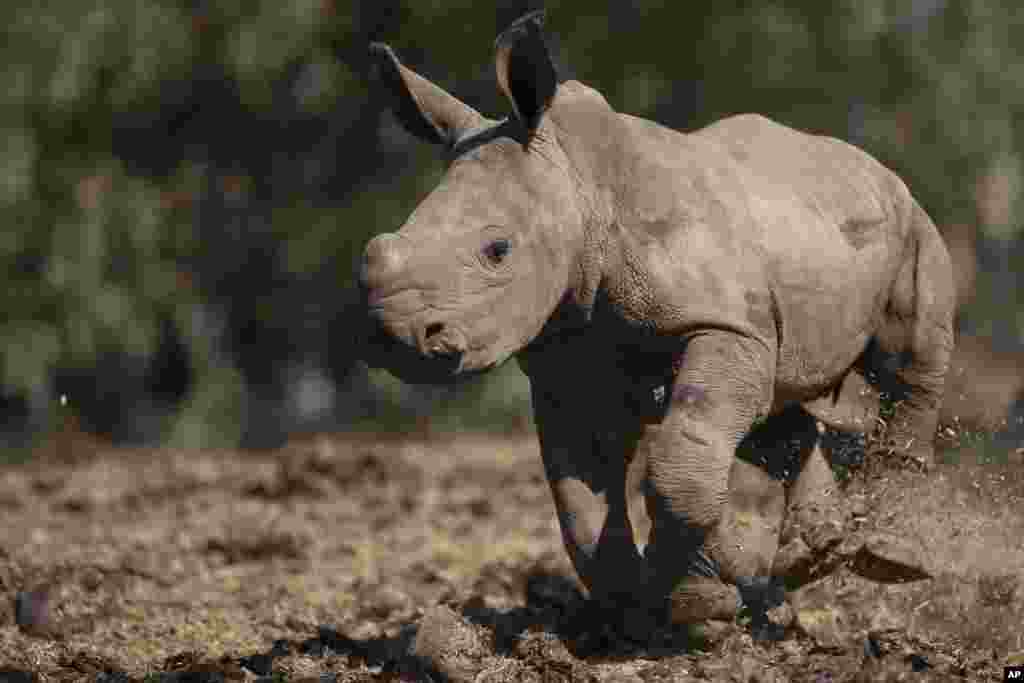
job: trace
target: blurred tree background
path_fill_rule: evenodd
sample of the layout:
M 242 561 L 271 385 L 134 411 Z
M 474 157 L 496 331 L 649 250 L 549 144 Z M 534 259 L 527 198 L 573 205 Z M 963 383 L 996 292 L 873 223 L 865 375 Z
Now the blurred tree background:
M 373 233 L 397 228 L 444 171 L 438 154 L 401 131 L 366 81 L 366 44 L 373 39 L 390 42 L 406 63 L 492 117 L 508 111 L 495 91 L 491 49 L 497 26 L 526 3 L 393 0 L 83 0 L 3 4 L 0 123 L 0 255 L 8 278 L 0 295 L 0 427 L 8 446 L 29 446 L 55 426 L 62 393 L 83 429 L 126 444 L 167 443 L 186 447 L 277 446 L 289 432 L 342 429 L 368 424 L 399 430 L 433 415 L 434 426 L 503 429 L 529 426 L 526 379 L 511 365 L 459 392 L 408 388 L 353 362 L 345 311 L 353 296 L 353 275 L 362 247 Z M 1024 336 L 1024 298 L 1020 294 L 1024 112 L 1024 9 L 1017 0 L 784 0 L 693 2 L 551 0 L 546 4 L 553 48 L 564 73 L 599 88 L 615 108 L 688 130 L 732 113 L 756 111 L 803 129 L 841 137 L 862 146 L 900 173 L 946 235 L 957 261 L 963 334 L 983 340 L 978 362 L 997 352 L 1012 376 Z

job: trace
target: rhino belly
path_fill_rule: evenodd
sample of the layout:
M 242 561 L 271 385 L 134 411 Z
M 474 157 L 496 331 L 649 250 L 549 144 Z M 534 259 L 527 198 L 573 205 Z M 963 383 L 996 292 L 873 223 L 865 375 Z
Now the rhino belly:
M 811 355 L 799 348 L 795 353 L 784 346 L 780 353 L 777 370 L 772 413 L 777 412 L 794 403 L 798 403 L 818 419 L 830 426 L 842 429 L 862 431 L 877 416 L 878 394 L 866 381 L 857 363 L 864 352 L 870 338 L 867 334 L 852 334 L 842 341 L 836 340 L 835 346 L 826 353 Z
M 839 428 L 853 428 L 850 423 L 865 419 L 865 408 L 878 398 L 870 395 L 867 383 L 856 367 L 882 324 L 891 281 L 892 264 L 870 259 L 863 261 L 850 259 L 832 269 L 831 278 L 822 269 L 806 276 L 808 282 L 799 286 L 782 287 L 776 292 L 780 320 L 778 357 L 776 372 L 774 410 L 796 402 L 826 423 Z

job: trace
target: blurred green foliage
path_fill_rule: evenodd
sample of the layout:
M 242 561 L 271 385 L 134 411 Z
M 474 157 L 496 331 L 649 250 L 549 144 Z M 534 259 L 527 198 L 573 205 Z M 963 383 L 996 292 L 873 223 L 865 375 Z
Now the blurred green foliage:
M 235 439 L 244 378 L 195 324 L 195 308 L 215 297 L 215 279 L 191 266 L 214 246 L 199 213 L 210 194 L 261 197 L 270 207 L 270 237 L 281 249 L 274 262 L 288 278 L 327 271 L 329 285 L 314 295 L 330 301 L 352 285 L 352 265 L 371 234 L 396 228 L 444 172 L 436 153 L 399 132 L 363 78 L 361 56 L 368 40 L 387 40 L 413 66 L 492 116 L 508 111 L 494 91 L 490 52 L 496 25 L 492 3 L 329 0 L 82 0 L 75 2 L 9 2 L 0 10 L 3 56 L 0 66 L 0 210 L 0 256 L 7 278 L 1 293 L 2 384 L 10 391 L 28 391 L 45 383 L 48 370 L 63 363 L 85 364 L 106 350 L 152 355 L 161 318 L 172 318 L 181 327 L 198 376 L 170 438 L 193 446 Z M 558 59 L 574 76 L 602 90 L 614 107 L 680 128 L 694 128 L 731 113 L 755 110 L 797 127 L 841 137 L 865 147 L 901 174 L 941 227 L 966 223 L 979 238 L 1015 245 L 1021 238 L 1022 138 L 1024 134 L 1024 11 L 1018 0 L 894 0 L 661 2 L 640 0 L 605 4 L 553 0 L 546 4 Z M 221 164 L 221 190 L 210 190 L 210 158 L 184 148 L 166 173 L 127 163 L 115 149 L 115 121 L 165 108 L 169 83 L 196 81 L 200 68 L 212 65 L 234 83 L 245 115 L 278 123 L 276 137 L 245 140 L 254 149 L 268 148 L 269 167 Z M 290 177 L 283 183 L 266 173 L 283 159 L 313 159 L 315 142 L 290 135 L 297 121 L 355 119 L 370 111 L 373 135 L 343 137 L 336 168 L 349 180 L 324 190 Z M 1018 342 L 1024 337 L 1024 302 L 994 296 L 1020 272 L 1019 250 L 979 277 L 980 296 L 967 310 L 979 323 L 1010 320 Z M 521 375 L 503 371 L 485 402 L 473 391 L 447 412 L 467 416 L 459 425 L 495 420 L 493 410 L 472 417 L 474 405 L 508 405 L 507 414 L 523 413 L 527 399 Z M 252 305 L 253 317 L 285 321 L 295 301 L 268 297 Z M 182 144 L 212 144 L 233 125 L 230 119 Z M 296 75 L 302 73 L 283 106 L 280 84 Z M 157 146 L 161 128 L 139 144 Z

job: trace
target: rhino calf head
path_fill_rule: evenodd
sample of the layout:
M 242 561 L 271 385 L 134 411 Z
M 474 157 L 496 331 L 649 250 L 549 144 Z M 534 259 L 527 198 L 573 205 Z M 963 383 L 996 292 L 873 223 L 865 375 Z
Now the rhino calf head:
M 499 88 L 512 104 L 515 116 L 499 121 L 490 120 L 434 84 L 400 64 L 391 49 L 379 43 L 371 46 L 379 80 L 391 98 L 392 110 L 402 126 L 418 138 L 442 146 L 450 163 L 441 183 L 422 202 L 397 232 L 378 235 L 367 245 L 358 277 L 369 325 L 364 356 L 369 365 L 386 368 L 402 380 L 413 383 L 445 383 L 483 371 L 502 363 L 537 336 L 570 286 L 583 233 L 583 220 L 571 167 L 544 112 L 555 98 L 559 83 L 540 30 L 540 15 L 530 15 L 516 23 L 498 39 L 496 65 Z

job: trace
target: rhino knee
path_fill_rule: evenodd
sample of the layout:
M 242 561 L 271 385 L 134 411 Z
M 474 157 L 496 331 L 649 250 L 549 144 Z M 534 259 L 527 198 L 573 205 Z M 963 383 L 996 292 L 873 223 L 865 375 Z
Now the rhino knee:
M 652 429 L 648 434 L 644 446 L 646 461 L 648 507 L 656 526 L 666 522 L 682 523 L 695 530 L 710 530 L 720 521 L 728 498 L 728 480 L 733 457 L 707 426 L 699 422 L 686 419 Z
M 650 472 L 648 492 L 649 506 L 653 508 L 656 526 L 662 526 L 666 523 L 683 526 L 685 531 L 703 535 L 716 527 L 722 518 L 728 499 L 728 490 L 726 481 L 712 475 L 705 476 L 701 471 L 681 471 L 681 466 L 667 469 L 655 468 Z

